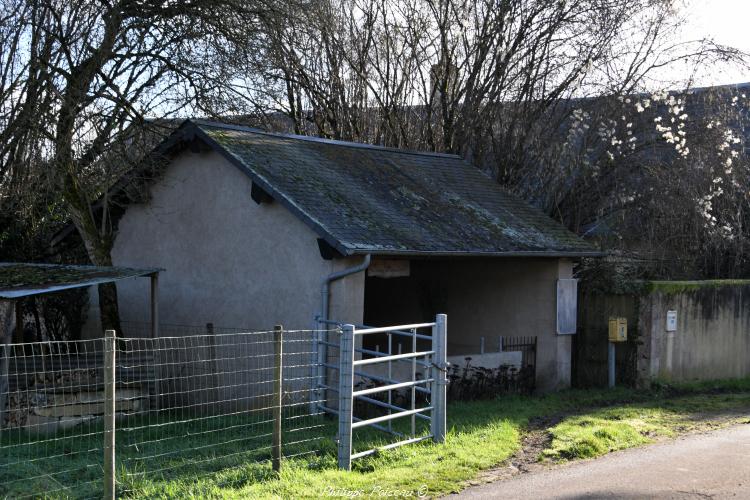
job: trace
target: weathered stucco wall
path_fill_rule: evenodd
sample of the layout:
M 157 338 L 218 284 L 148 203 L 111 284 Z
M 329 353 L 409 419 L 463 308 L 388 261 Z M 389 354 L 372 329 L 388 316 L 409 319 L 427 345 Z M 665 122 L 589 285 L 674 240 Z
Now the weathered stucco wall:
M 114 265 L 165 268 L 159 279 L 159 307 L 161 324 L 201 326 L 211 322 L 217 327 L 239 328 L 248 331 L 269 330 L 279 323 L 289 330 L 314 328 L 313 319 L 321 308 L 321 282 L 329 273 L 360 263 L 361 257 L 327 261 L 321 259 L 315 233 L 277 202 L 257 204 L 250 198 L 251 180 L 219 155 L 212 153 L 184 153 L 175 158 L 161 179 L 153 185 L 149 203 L 130 206 L 122 218 L 112 254 Z M 171 407 L 209 403 L 219 408 L 227 405 L 266 406 L 270 403 L 259 396 L 273 393 L 268 381 L 272 372 L 260 373 L 259 368 L 271 370 L 272 350 L 271 336 L 223 335 L 210 340 L 200 337 L 185 342 L 164 340 L 172 365 L 181 367 L 179 373 L 162 373 L 170 385 L 165 390 L 178 400 L 164 402 Z M 149 335 L 147 329 L 133 327 L 127 323 L 149 321 L 149 280 L 131 280 L 118 284 L 119 302 L 125 336 Z M 363 322 L 364 272 L 337 281 L 331 288 L 331 317 L 357 323 Z M 291 358 L 293 364 L 308 364 L 315 358 L 310 354 L 312 342 L 294 342 L 285 347 L 286 352 L 308 353 Z M 311 374 L 311 367 L 295 368 L 284 376 L 300 380 Z M 195 329 L 170 328 L 167 335 L 186 335 L 198 333 Z M 222 374 L 208 377 L 204 371 L 213 362 Z M 94 321 L 88 329 L 90 336 L 101 336 L 100 330 Z M 209 384 L 220 390 L 194 390 Z M 99 319 L 98 311 L 88 317 Z M 305 392 L 296 392 L 303 399 Z
M 640 301 L 638 361 L 637 366 L 640 381 L 659 379 L 681 381 L 744 377 L 750 375 L 750 282 L 739 282 L 729 283 L 708 281 L 688 284 L 674 283 L 653 284 L 653 291 L 643 296 Z M 666 331 L 667 313 L 670 309 L 677 312 L 677 329 L 673 334 Z
M 479 354 L 480 340 L 484 336 L 486 352 L 497 350 L 500 336 L 537 336 L 537 386 L 542 392 L 570 386 L 571 354 L 571 335 L 556 335 L 556 286 L 558 278 L 572 278 L 572 262 L 564 259 L 518 258 L 502 259 L 464 259 L 412 261 L 410 278 L 389 279 L 367 278 L 365 321 L 380 325 L 417 321 L 434 321 L 434 314 L 445 312 L 448 316 L 448 355 L 453 356 Z
M 569 261 L 554 259 L 497 259 L 492 261 L 471 261 L 452 264 L 445 271 L 447 296 L 446 300 L 449 323 L 448 351 L 450 355 L 478 353 L 481 336 L 485 338 L 486 351 L 496 349 L 498 336 L 537 336 L 536 376 L 538 389 L 544 392 L 570 386 L 570 357 L 571 335 L 556 335 L 556 284 L 558 279 L 572 277 L 572 265 Z
M 579 335 L 576 339 L 574 358 L 575 362 L 575 386 L 605 385 L 607 380 L 607 322 L 610 317 L 625 317 L 628 321 L 628 341 L 616 345 L 617 373 L 617 384 L 646 385 L 651 381 L 658 379 L 681 381 L 744 377 L 750 375 L 750 281 L 724 281 L 672 282 L 633 283 L 634 292 L 617 294 L 595 293 L 581 294 L 579 306 Z M 667 332 L 667 313 L 670 309 L 677 312 L 676 332 Z
M 112 254 L 115 266 L 164 267 L 159 283 L 160 317 L 163 323 L 193 325 L 212 323 L 218 326 L 236 327 L 259 330 L 271 328 L 279 322 L 289 329 L 308 329 L 320 307 L 321 279 L 331 272 L 358 263 L 359 258 L 325 262 L 320 256 L 314 232 L 277 202 L 258 205 L 250 198 L 251 180 L 218 154 L 211 153 L 184 153 L 176 158 L 161 180 L 152 187 L 149 203 L 129 207 L 121 221 Z M 335 284 L 331 291 L 331 311 L 346 320 L 362 322 L 364 275 L 360 273 Z M 132 280 L 118 285 L 121 316 L 125 321 L 148 321 L 148 280 Z

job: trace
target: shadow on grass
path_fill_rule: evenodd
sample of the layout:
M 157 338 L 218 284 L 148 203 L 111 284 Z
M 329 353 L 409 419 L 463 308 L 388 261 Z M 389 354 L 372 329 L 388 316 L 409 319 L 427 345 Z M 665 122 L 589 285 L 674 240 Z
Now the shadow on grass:
M 273 422 L 253 415 L 219 416 L 173 414 L 154 416 L 141 416 L 118 420 L 116 437 L 117 489 L 120 496 L 138 496 L 144 488 L 155 494 L 162 488 L 167 495 L 172 483 L 189 483 L 201 478 L 217 476 L 219 481 L 228 484 L 251 481 L 266 481 L 276 476 L 270 466 Z M 69 498 L 100 497 L 103 491 L 103 476 L 104 436 L 102 423 L 91 423 L 50 434 L 33 433 L 18 429 L 5 429 L 0 437 L 0 497 L 16 498 L 21 497 Z M 335 446 L 331 437 L 335 435 L 335 425 L 330 419 L 287 414 L 285 420 L 283 454 L 291 459 L 306 460 L 312 465 L 331 454 Z
M 329 418 L 286 415 L 283 437 L 284 471 L 292 471 L 280 481 L 270 466 L 272 421 L 245 415 L 226 417 L 171 415 L 135 417 L 117 423 L 117 465 L 118 495 L 125 497 L 152 497 L 213 496 L 219 490 L 244 490 L 264 483 L 275 492 L 298 492 L 307 485 L 291 485 L 295 481 L 311 480 L 307 472 L 325 474 L 325 480 L 345 484 L 349 481 L 362 481 L 369 475 L 388 478 L 391 470 L 413 474 L 425 467 L 434 475 L 430 491 L 448 491 L 480 469 L 494 466 L 507 458 L 519 447 L 519 433 L 537 418 L 552 423 L 554 415 L 568 421 L 574 430 L 611 424 L 616 427 L 634 414 L 658 411 L 661 419 L 698 419 L 708 411 L 728 411 L 739 406 L 750 406 L 750 381 L 733 381 L 726 383 L 704 383 L 676 388 L 662 385 L 650 390 L 571 390 L 543 396 L 510 396 L 484 401 L 451 403 L 448 408 L 448 446 L 435 446 L 428 441 L 355 461 L 352 475 L 337 473 L 336 421 Z M 101 425 L 89 424 L 84 428 L 74 428 L 52 436 L 39 436 L 18 431 L 4 432 L 0 440 L 0 496 L 15 497 L 28 496 L 54 498 L 102 496 L 103 435 Z M 354 452 L 385 445 L 399 439 L 367 428 L 354 432 Z M 595 446 L 585 453 L 602 453 L 618 445 L 618 429 L 593 429 L 594 438 L 607 442 L 603 448 Z M 411 433 L 410 418 L 395 421 L 392 429 L 405 434 Z M 416 420 L 417 435 L 429 433 L 425 421 Z M 406 478 L 392 477 L 395 482 L 411 485 Z M 645 425 L 638 433 L 659 432 Z M 621 407 L 620 412 L 605 410 L 611 406 Z M 630 445 L 632 436 L 625 436 L 624 441 Z
M 449 447 L 436 447 L 429 441 L 403 449 L 374 455 L 354 462 L 353 473 L 363 475 L 390 468 L 410 467 L 415 461 L 452 456 L 460 459 L 460 455 L 476 453 L 479 446 L 488 447 L 483 439 L 488 429 L 503 425 L 520 431 L 537 419 L 547 422 L 579 418 L 576 424 L 582 427 L 592 427 L 591 431 L 598 440 L 606 443 L 603 448 L 598 441 L 589 455 L 638 444 L 629 429 L 623 430 L 632 414 L 660 411 L 659 419 L 669 420 L 670 416 L 683 418 L 691 404 L 698 411 L 739 404 L 750 398 L 747 394 L 726 394 L 726 403 L 717 400 L 716 391 L 709 391 L 706 402 L 695 403 L 696 396 L 707 387 L 702 386 L 676 392 L 673 388 L 640 391 L 624 388 L 612 390 L 573 390 L 542 396 L 513 396 L 490 400 L 450 404 L 449 409 Z M 237 463 L 215 461 L 209 473 L 201 466 L 189 473 L 185 467 L 178 474 L 167 474 L 147 485 L 144 473 L 144 481 L 133 485 L 132 491 L 160 492 L 169 495 L 181 482 L 183 486 L 193 483 L 196 494 L 213 492 L 215 487 L 239 489 L 251 484 L 277 480 L 271 471 L 267 451 L 259 454 L 244 456 Z M 298 445 L 285 445 L 286 467 L 294 470 L 335 471 L 337 463 L 337 447 L 332 437 L 336 434 L 336 421 L 320 417 L 320 422 L 324 430 L 317 435 L 320 439 Z M 396 438 L 368 429 L 355 431 L 353 442 L 355 452 L 391 443 Z M 409 418 L 394 422 L 393 430 L 405 434 L 411 432 Z M 646 436 L 659 431 L 658 426 L 647 425 L 636 429 L 637 436 Z M 419 436 L 429 432 L 425 422 L 417 420 L 416 431 Z M 496 464 L 509 456 L 499 454 L 480 465 Z M 505 448 L 512 450 L 518 447 L 517 433 Z M 208 483 L 196 480 L 199 474 L 214 474 Z M 611 427 L 598 429 L 602 421 L 610 423 Z M 450 467 L 450 459 L 446 459 L 445 467 Z M 611 406 L 616 406 L 615 410 L 607 410 Z

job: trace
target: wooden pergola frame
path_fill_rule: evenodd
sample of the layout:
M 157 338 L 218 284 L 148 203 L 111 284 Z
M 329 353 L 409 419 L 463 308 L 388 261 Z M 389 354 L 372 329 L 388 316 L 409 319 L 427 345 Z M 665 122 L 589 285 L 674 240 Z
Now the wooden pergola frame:
M 24 341 L 18 322 L 21 311 L 16 307 L 17 301 L 26 297 L 43 295 L 69 289 L 84 288 L 105 283 L 111 283 L 128 279 L 143 277 L 150 277 L 150 294 L 151 338 L 159 338 L 158 301 L 158 283 L 159 273 L 164 269 L 154 268 L 139 269 L 120 267 L 114 267 L 20 263 L 0 263 L 0 302 L 6 302 L 6 311 L 2 323 L 2 343 L 7 344 L 12 340 L 19 343 Z M 15 335 L 11 335 L 10 328 L 13 322 L 13 316 L 16 316 L 16 324 Z
M 0 307 L 0 323 L 0 331 L 3 354 L 0 358 L 0 428 L 3 427 L 2 417 L 5 412 L 8 383 L 9 357 L 10 343 L 23 343 L 22 321 L 20 317 L 22 312 L 17 306 L 18 301 L 27 297 L 47 294 L 70 289 L 83 288 L 105 283 L 111 283 L 133 278 L 146 277 L 150 278 L 150 300 L 151 338 L 159 338 L 158 291 L 158 282 L 159 274 L 163 269 L 154 268 L 138 269 L 119 267 L 84 266 L 25 263 L 0 263 Z M 16 320 L 16 328 L 12 329 L 14 315 Z

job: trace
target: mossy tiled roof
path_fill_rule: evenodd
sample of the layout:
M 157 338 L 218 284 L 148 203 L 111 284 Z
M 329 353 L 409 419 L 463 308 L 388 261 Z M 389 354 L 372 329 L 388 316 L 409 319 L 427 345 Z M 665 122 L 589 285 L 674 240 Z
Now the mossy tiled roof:
M 150 275 L 158 273 L 160 269 L 136 269 L 121 267 L 111 267 L 22 263 L 8 263 L 0 262 L 0 298 L 12 299 L 26 296 L 43 294 L 66 289 L 85 287 L 97 284 Z
M 299 216 L 342 254 L 396 254 L 411 255 L 434 254 L 479 255 L 582 255 L 599 253 L 593 247 L 531 205 L 506 191 L 478 169 L 455 155 L 412 152 L 353 143 L 267 133 L 258 130 L 216 123 L 195 121 L 184 123 L 176 133 L 197 137 L 216 149 L 247 174 L 265 191 Z

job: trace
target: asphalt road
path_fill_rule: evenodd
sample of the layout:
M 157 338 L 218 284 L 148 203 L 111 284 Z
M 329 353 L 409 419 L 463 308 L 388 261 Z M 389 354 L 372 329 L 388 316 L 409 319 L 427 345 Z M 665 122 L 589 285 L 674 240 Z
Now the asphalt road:
M 723 499 L 750 499 L 750 425 L 746 424 L 726 429 L 683 437 L 676 440 L 614 453 L 598 459 L 576 462 L 563 466 L 521 475 L 511 479 L 470 488 L 450 498 L 469 499 L 501 498 L 506 499 L 591 499 L 608 498 L 631 499 L 689 499 L 700 498 Z

